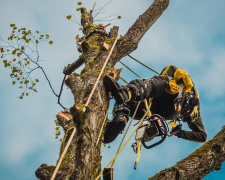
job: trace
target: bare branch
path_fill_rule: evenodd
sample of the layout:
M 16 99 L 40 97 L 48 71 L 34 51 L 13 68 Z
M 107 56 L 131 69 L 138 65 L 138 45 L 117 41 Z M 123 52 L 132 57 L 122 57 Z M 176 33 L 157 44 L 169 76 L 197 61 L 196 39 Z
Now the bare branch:
M 63 72 L 65 75 L 69 75 L 70 74 L 82 65 L 85 61 L 86 60 L 82 57 L 84 56 L 80 56 L 76 61 L 71 64 L 70 64 L 65 68 L 64 68 Z
M 109 4 L 113 1 L 111 0 L 102 7 L 98 10 L 98 12 L 92 17 L 96 18 L 101 11 Z
M 58 103 L 64 110 L 67 109 L 69 108 L 65 108 L 60 102 L 60 99 L 63 88 L 64 83 L 66 76 L 67 75 L 65 75 L 62 82 L 60 90 L 58 97 Z
M 96 3 L 97 2 L 95 2 L 91 11 L 90 12 L 91 16 L 94 9 L 96 4 Z

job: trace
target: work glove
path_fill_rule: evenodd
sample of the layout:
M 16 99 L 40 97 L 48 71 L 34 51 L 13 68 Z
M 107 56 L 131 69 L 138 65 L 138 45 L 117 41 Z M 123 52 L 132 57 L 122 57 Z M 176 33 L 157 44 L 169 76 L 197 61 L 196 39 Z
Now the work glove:
M 172 131 L 170 133 L 171 136 L 176 135 L 176 136 L 181 133 L 182 129 L 182 124 L 177 125 L 176 127 L 172 128 Z

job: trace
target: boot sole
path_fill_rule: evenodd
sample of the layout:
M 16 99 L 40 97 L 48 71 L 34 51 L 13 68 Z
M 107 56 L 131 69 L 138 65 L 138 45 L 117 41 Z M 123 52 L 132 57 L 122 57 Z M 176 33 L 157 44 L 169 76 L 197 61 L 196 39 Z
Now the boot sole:
M 123 88 L 122 87 L 122 86 L 119 85 L 119 83 L 117 83 L 114 79 L 109 76 L 105 76 L 103 79 L 103 83 L 105 87 L 106 91 L 110 92 L 113 94 L 111 95 L 115 97 L 114 98 L 117 104 L 121 104 L 124 103 L 124 99 L 122 93 L 118 91 Z
M 107 143 L 105 144 L 113 142 L 118 136 L 121 132 L 122 131 L 124 130 L 125 126 L 124 122 L 120 122 L 118 123 L 114 126 L 111 127 L 110 130 L 108 129 L 109 130 L 104 133 L 104 139 L 103 143 Z

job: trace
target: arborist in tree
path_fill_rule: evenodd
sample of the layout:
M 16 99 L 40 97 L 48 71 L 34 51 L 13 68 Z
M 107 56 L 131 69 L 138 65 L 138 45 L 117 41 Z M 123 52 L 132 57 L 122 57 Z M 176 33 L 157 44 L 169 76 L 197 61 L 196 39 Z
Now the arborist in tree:
M 115 140 L 119 133 L 123 131 L 129 119 L 129 115 L 131 118 L 136 108 L 139 100 L 141 103 L 135 116 L 135 119 L 141 119 L 146 111 L 145 105 L 143 100 L 146 99 L 152 98 L 152 104 L 150 109 L 153 114 L 157 114 L 163 117 L 167 120 L 175 120 L 179 118 L 184 122 L 187 122 L 189 127 L 193 131 L 188 131 L 182 130 L 181 124 L 172 129 L 171 134 L 183 139 L 198 142 L 206 142 L 207 137 L 200 113 L 200 108 L 199 95 L 192 80 L 186 71 L 179 69 L 175 65 L 170 65 L 163 69 L 159 76 L 155 76 L 150 79 L 140 79 L 134 80 L 125 86 L 121 86 L 116 80 L 109 76 L 104 76 L 103 81 L 104 85 L 107 92 L 111 92 L 111 94 L 114 98 L 116 102 L 114 106 L 113 113 L 113 120 L 108 122 L 105 129 L 104 136 L 104 143 L 109 143 Z M 181 82 L 183 85 L 183 91 L 180 97 L 178 97 L 178 94 L 180 87 Z

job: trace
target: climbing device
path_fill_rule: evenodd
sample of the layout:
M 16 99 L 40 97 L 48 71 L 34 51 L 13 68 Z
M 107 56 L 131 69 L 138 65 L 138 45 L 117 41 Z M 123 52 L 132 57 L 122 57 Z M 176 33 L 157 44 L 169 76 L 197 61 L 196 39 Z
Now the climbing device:
M 164 118 L 159 115 L 156 114 L 152 115 L 150 110 L 146 113 L 148 118 L 141 123 L 138 129 L 137 129 L 135 138 L 136 142 L 132 144 L 133 149 L 136 154 L 137 152 L 137 158 L 135 162 L 134 169 L 136 169 L 140 158 L 140 153 L 142 145 L 147 149 L 150 149 L 160 144 L 165 140 L 167 136 L 170 137 L 175 134 L 168 135 L 169 130 L 168 125 L 169 124 L 174 128 L 178 125 L 173 121 L 167 124 Z M 180 83 L 180 87 L 178 95 L 175 99 L 174 104 L 176 112 L 177 110 L 178 112 L 181 108 L 182 93 L 184 85 L 183 83 Z M 160 74 L 158 72 L 139 61 L 135 58 L 129 55 L 128 55 L 130 58 L 141 64 L 146 67 L 150 70 L 158 74 Z M 146 142 L 148 142 L 154 139 L 156 137 L 161 137 L 161 139 L 153 144 L 149 145 L 146 145 Z M 118 61 L 137 76 L 140 78 L 142 78 L 130 68 L 126 65 L 120 61 Z M 146 109 L 150 109 L 151 103 L 148 104 L 146 98 L 144 101 Z M 121 78 L 126 84 L 128 83 L 125 80 Z

